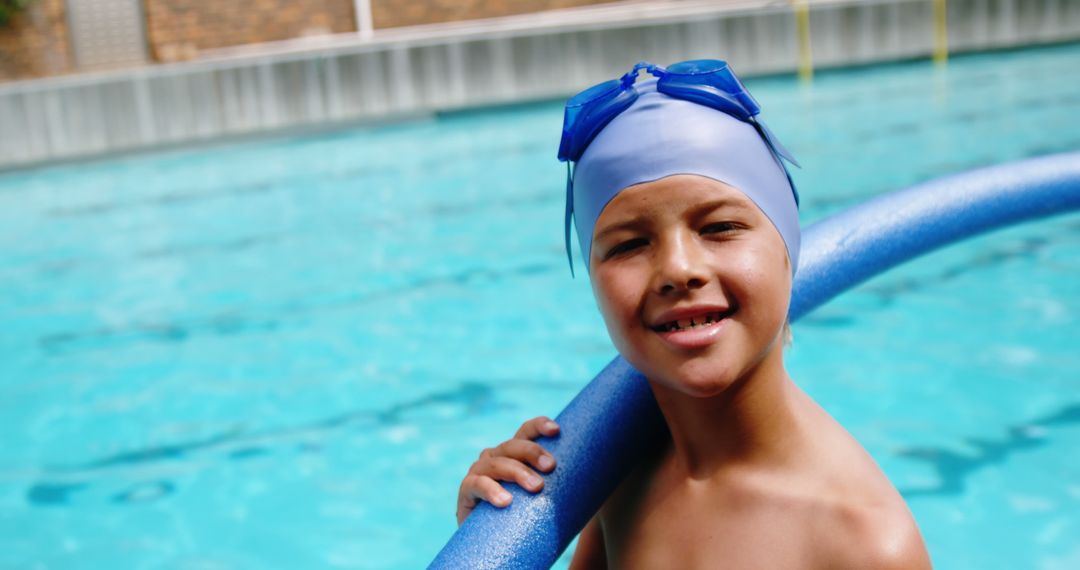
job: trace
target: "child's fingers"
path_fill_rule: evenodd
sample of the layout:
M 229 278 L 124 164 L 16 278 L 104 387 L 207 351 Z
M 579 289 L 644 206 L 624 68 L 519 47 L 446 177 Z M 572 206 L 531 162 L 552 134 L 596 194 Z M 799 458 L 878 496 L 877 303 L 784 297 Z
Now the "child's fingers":
M 465 478 L 459 490 L 457 517 L 459 526 L 475 507 L 479 500 L 484 500 L 499 508 L 504 508 L 512 502 L 512 496 L 495 481 L 487 476 L 470 474 Z
M 539 492 L 544 486 L 543 479 L 534 471 L 519 461 L 505 457 L 493 457 L 484 474 L 498 481 L 511 481 L 516 483 L 521 487 L 533 493 Z
M 551 437 L 558 434 L 559 430 L 559 425 L 546 416 L 539 416 L 523 423 L 515 435 L 515 439 L 523 439 L 534 440 L 542 436 Z
M 512 497 L 497 481 L 513 482 L 530 492 L 536 493 L 543 489 L 544 481 L 529 465 L 543 472 L 549 472 L 555 468 L 555 458 L 534 440 L 542 436 L 553 437 L 559 433 L 559 426 L 546 416 L 540 416 L 525 422 L 512 439 L 494 448 L 484 449 L 469 470 L 459 489 L 457 518 L 459 526 L 475 507 L 479 500 L 484 500 L 499 508 L 504 508 L 511 503 Z
M 491 456 L 477 462 L 463 481 L 459 489 L 457 516 L 459 524 L 471 513 L 479 500 L 484 500 L 499 508 L 504 508 L 512 502 L 512 496 L 496 481 L 510 481 L 533 493 L 539 492 L 544 486 L 543 479 L 524 464 L 516 460 L 499 456 Z
M 549 452 L 536 442 L 522 439 L 513 439 L 502 443 L 491 452 L 490 457 L 508 457 L 523 463 L 528 463 L 543 472 L 550 472 L 555 466 L 555 459 Z
M 512 501 L 512 497 L 510 493 L 503 488 L 497 481 L 490 477 L 486 476 L 477 476 L 474 481 L 470 491 L 472 497 L 489 502 L 493 505 L 500 508 L 508 506 Z
M 530 455 L 521 450 L 513 449 L 519 447 L 534 446 L 544 452 L 537 444 L 523 440 L 512 440 L 492 450 L 486 450 L 481 456 L 470 468 L 463 485 L 473 476 L 487 477 L 497 481 L 505 481 L 514 482 L 528 491 L 537 492 L 543 488 L 543 478 L 526 464 L 526 455 Z M 548 456 L 548 461 L 535 461 L 545 465 L 554 460 Z M 509 453 L 504 450 L 511 449 Z

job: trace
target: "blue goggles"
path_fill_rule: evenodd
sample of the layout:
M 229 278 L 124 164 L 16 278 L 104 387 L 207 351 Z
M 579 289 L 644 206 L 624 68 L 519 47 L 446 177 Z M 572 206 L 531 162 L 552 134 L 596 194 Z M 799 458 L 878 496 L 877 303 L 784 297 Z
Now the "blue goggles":
M 656 88 L 660 93 L 713 108 L 755 126 L 774 154 L 799 167 L 795 159 L 763 123 L 755 118 L 760 112 L 760 107 L 724 60 L 692 60 L 674 64 L 665 68 L 643 61 L 638 63 L 619 79 L 610 80 L 588 88 L 571 97 L 566 103 L 558 159 L 564 162 L 576 162 L 593 139 L 611 120 L 631 106 L 640 95 L 634 87 L 639 72 L 643 70 L 658 78 Z

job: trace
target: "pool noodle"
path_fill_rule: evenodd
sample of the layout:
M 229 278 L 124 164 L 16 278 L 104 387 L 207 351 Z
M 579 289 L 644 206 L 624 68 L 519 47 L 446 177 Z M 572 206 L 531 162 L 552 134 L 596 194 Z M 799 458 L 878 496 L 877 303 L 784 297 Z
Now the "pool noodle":
M 1080 209 L 1080 151 L 1025 160 L 941 178 L 881 196 L 816 223 L 805 230 L 789 315 L 792 322 L 844 291 L 900 263 L 953 242 L 998 228 Z M 513 496 L 512 505 L 501 510 L 482 501 L 432 562 L 430 568 L 510 569 L 549 568 L 638 460 L 664 437 L 665 427 L 646 380 L 618 356 L 570 402 L 557 419 L 562 429 L 558 437 L 538 440 L 557 458 L 557 469 L 545 477 L 545 489 L 535 496 L 512 484 L 503 484 Z

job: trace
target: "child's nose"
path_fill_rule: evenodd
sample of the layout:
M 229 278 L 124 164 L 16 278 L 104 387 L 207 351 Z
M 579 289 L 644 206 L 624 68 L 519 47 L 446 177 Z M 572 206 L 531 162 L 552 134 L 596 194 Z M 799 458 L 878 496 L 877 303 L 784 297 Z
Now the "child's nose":
M 662 294 L 669 294 L 680 291 L 686 291 L 703 287 L 709 279 L 705 261 L 700 245 L 690 236 L 678 235 L 666 240 L 664 245 L 658 249 L 657 274 L 658 291 Z

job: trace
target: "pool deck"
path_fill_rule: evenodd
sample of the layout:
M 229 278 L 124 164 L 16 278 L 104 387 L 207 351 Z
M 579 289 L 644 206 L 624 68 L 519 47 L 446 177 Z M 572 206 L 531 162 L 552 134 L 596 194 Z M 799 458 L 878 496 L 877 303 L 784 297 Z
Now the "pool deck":
M 666 62 L 702 57 L 724 57 L 744 76 L 891 61 L 951 53 L 1080 40 L 1080 0 L 949 0 L 943 29 L 934 10 L 941 0 L 906 0 L 724 1 L 680 0 L 611 4 L 479 21 L 379 30 L 369 36 L 346 34 L 220 49 L 203 53 L 198 60 L 109 72 L 75 75 L 0 84 L 0 170 L 202 141 L 327 127 L 450 110 L 563 97 L 599 79 L 615 76 L 639 59 Z

